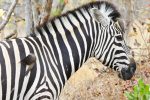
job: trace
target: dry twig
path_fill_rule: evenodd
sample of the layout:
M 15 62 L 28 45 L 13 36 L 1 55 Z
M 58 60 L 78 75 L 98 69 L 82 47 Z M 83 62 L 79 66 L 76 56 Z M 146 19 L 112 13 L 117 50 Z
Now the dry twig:
M 16 3 L 17 5 L 18 0 L 14 0 L 7 13 L 5 18 L 0 25 L 0 31 L 3 29 L 8 22 L 14 9 L 15 9 Z

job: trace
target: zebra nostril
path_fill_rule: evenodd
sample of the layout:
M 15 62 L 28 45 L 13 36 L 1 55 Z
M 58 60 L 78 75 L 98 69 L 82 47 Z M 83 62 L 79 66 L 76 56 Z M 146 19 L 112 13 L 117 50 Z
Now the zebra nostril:
M 130 58 L 130 62 L 129 66 L 130 72 L 134 74 L 136 69 L 136 64 L 134 59 L 132 58 Z
M 136 64 L 134 59 L 132 58 L 130 58 L 130 62 L 129 66 L 128 70 L 129 68 L 130 73 L 134 74 L 136 69 Z

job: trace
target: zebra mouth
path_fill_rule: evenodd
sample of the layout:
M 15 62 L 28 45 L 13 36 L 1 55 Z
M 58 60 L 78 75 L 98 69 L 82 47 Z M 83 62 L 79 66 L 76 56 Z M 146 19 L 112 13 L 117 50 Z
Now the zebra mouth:
M 136 70 L 136 64 L 134 60 L 135 59 L 130 59 L 130 63 L 128 68 L 122 68 L 119 74 L 118 75 L 121 79 L 126 80 L 130 80 L 133 76 Z

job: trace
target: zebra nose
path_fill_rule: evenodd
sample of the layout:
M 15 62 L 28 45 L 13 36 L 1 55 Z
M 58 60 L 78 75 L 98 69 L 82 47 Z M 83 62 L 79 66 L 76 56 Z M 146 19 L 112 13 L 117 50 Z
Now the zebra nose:
M 122 68 L 122 69 L 118 76 L 124 80 L 130 80 L 133 76 L 136 70 L 136 64 L 134 59 L 132 58 L 130 58 L 130 63 L 128 68 Z

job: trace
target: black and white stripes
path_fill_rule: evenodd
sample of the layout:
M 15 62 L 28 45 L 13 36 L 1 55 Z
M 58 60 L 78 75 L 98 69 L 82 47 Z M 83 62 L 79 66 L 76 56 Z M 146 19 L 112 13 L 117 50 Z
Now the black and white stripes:
M 94 56 L 99 60 L 105 65 L 114 69 L 119 72 L 119 76 L 125 80 L 130 79 L 135 71 L 135 65 L 130 66 L 130 60 L 127 55 L 126 48 L 123 38 L 123 33 L 122 28 L 118 26 L 117 22 L 120 15 L 113 5 L 107 2 L 95 2 L 83 6 L 53 19 L 45 24 L 41 27 L 36 30 L 37 36 L 33 37 L 19 38 L 10 40 L 2 41 L 0 43 L 0 100 L 33 100 L 40 99 L 47 100 L 45 99 L 55 100 L 59 98 L 59 95 L 65 83 L 74 72 L 78 70 L 85 61 L 90 57 Z M 32 61 L 32 55 L 30 58 L 31 53 L 36 59 L 34 63 L 29 64 L 21 62 L 29 57 Z M 25 73 L 30 69 L 29 73 Z

